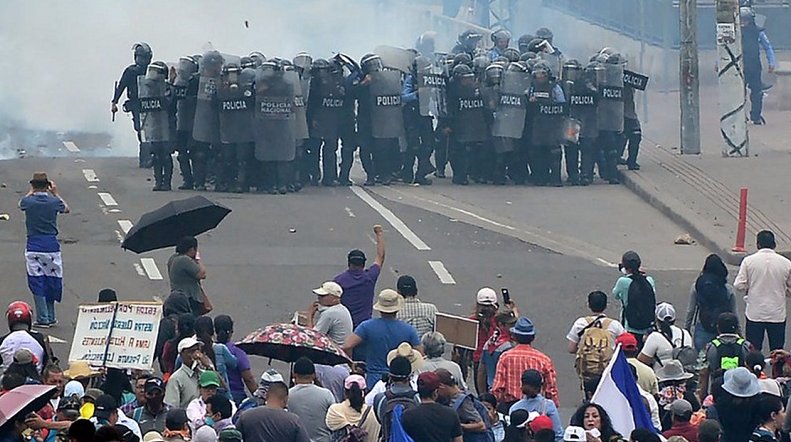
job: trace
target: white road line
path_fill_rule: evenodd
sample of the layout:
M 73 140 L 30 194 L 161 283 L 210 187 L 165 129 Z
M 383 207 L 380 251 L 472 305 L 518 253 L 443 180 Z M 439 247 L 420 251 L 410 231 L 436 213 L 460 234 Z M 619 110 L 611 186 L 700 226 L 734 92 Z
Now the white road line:
M 83 169 L 82 172 L 87 182 L 98 182 L 100 181 L 97 176 L 94 170 L 92 169 Z
M 121 219 L 123 220 L 118 220 L 117 222 L 121 228 L 124 234 L 127 234 L 132 227 L 133 227 L 133 223 L 129 220 Z
M 356 216 L 349 207 L 345 207 L 345 211 L 347 212 L 348 216 L 353 218 L 356 217 Z
M 432 269 L 438 277 L 441 283 L 448 285 L 456 284 L 456 282 L 452 276 L 441 261 L 428 261 L 428 263 Z
M 80 152 L 80 150 L 76 144 L 74 142 L 70 141 L 62 141 L 63 144 L 69 152 L 71 152 L 75 153 Z
M 103 192 L 99 192 L 98 195 L 106 207 L 107 206 L 118 206 L 117 202 L 116 201 L 112 196 L 110 193 Z
M 607 261 L 601 258 L 597 257 L 596 260 L 606 266 L 611 267 L 617 267 L 617 264 Z
M 118 229 L 114 230 L 118 242 L 122 244 L 124 240 L 124 236 Z
M 408 241 L 418 250 L 425 251 L 431 250 L 431 248 L 424 242 L 402 221 L 388 209 L 381 204 L 372 197 L 364 190 L 357 186 L 352 186 L 351 189 L 356 195 L 370 206 L 382 216 Z
M 48 341 L 51 343 L 67 343 L 67 341 L 56 337 L 51 335 L 48 335 Z
M 146 273 L 151 280 L 162 280 L 163 277 L 158 268 L 153 258 L 141 258 L 141 263 Z
M 144 271 L 141 265 L 140 264 L 135 262 L 133 265 L 136 271 L 139 276 L 146 276 Z

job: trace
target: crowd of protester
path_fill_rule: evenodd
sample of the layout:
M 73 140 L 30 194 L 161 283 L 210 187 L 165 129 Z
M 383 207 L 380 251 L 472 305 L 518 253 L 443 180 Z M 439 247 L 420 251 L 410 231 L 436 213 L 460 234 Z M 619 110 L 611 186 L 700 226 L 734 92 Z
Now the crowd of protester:
M 374 291 L 385 256 L 382 228 L 376 225 L 377 251 L 375 262 L 366 268 L 366 256 L 360 249 L 349 252 L 347 270 L 313 290 L 317 300 L 307 309 L 308 326 L 326 335 L 357 362 L 332 366 L 318 364 L 304 356 L 295 361 L 287 374 L 270 368 L 256 381 L 248 356 L 233 343 L 234 322 L 228 315 L 199 315 L 183 290 L 175 289 L 166 300 L 156 351 L 156 371 L 130 371 L 94 368 L 87 361 L 71 361 L 63 371 L 43 334 L 34 330 L 31 306 L 17 300 L 7 310 L 9 333 L 0 340 L 3 369 L 0 397 L 26 384 L 55 385 L 56 393 L 42 409 L 6 416 L 0 428 L 0 441 L 143 442 L 206 441 L 248 442 L 503 441 L 690 441 L 771 441 L 787 439 L 791 421 L 784 412 L 790 395 L 786 380 L 791 374 L 791 354 L 784 349 L 785 297 L 791 290 L 791 262 L 774 252 L 774 235 L 766 230 L 757 235 L 758 252 L 744 260 L 731 286 L 727 268 L 717 255 L 710 255 L 693 285 L 683 327 L 674 305 L 663 301 L 636 251 L 624 253 L 611 295 L 597 290 L 588 295 L 589 314 L 573 321 L 567 336 L 569 354 L 574 354 L 578 379 L 558 379 L 553 360 L 533 345 L 539 327 L 509 300 L 501 300 L 491 287 L 478 290 L 471 319 L 478 321 L 478 345 L 473 351 L 451 345 L 436 328 L 437 306 L 420 300 L 416 278 L 402 274 L 393 289 Z M 611 361 L 622 351 L 651 422 L 621 435 L 614 422 L 623 420 L 595 400 L 595 393 Z M 564 404 L 580 404 L 567 420 L 560 415 L 559 382 L 579 382 L 580 398 L 564 398 Z M 746 293 L 746 337 L 736 312 L 735 293 Z M 607 312 L 611 297 L 620 302 L 620 314 L 611 318 Z M 115 302 L 116 293 L 108 288 L 99 294 L 99 302 Z M 769 353 L 763 353 L 763 332 L 769 335 Z

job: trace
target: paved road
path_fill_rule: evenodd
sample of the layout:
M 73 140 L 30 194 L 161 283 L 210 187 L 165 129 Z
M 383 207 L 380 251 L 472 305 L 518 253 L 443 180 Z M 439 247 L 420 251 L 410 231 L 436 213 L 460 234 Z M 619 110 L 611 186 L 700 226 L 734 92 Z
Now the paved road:
M 311 289 L 344 270 L 346 252 L 359 247 L 374 255 L 372 224 L 384 225 L 388 258 L 377 288 L 393 287 L 398 275 L 407 273 L 417 278 L 421 299 L 436 303 L 442 311 L 464 314 L 471 310 L 476 290 L 482 286 L 509 287 L 522 312 L 534 319 L 538 329 L 537 345 L 554 359 L 559 373 L 563 408 L 573 407 L 579 399 L 572 355 L 565 354 L 565 333 L 573 320 L 585 312 L 585 295 L 594 288 L 609 291 L 618 274 L 615 269 L 582 257 L 560 253 L 514 237 L 462 222 L 457 218 L 384 199 L 361 188 L 309 188 L 298 194 L 285 196 L 218 194 L 209 195 L 234 210 L 217 230 L 200 237 L 201 253 L 209 271 L 205 286 L 216 307 L 215 313 L 228 313 L 236 320 L 239 337 L 254 329 L 276 321 L 286 321 L 296 309 L 304 309 L 312 299 Z M 171 200 L 189 196 L 189 192 L 151 193 L 148 171 L 137 170 L 134 158 L 81 158 L 79 151 L 66 158 L 0 161 L 0 175 L 7 186 L 0 189 L 0 213 L 10 213 L 10 221 L 0 221 L 0 279 L 0 302 L 29 298 L 22 255 L 24 244 L 24 218 L 15 206 L 33 170 L 47 170 L 74 211 L 60 221 L 65 267 L 65 302 L 57 307 L 61 323 L 50 334 L 69 342 L 78 303 L 92 302 L 100 289 L 113 286 L 124 300 L 147 300 L 168 295 L 165 264 L 171 251 L 166 250 L 139 256 L 118 247 L 127 221 L 135 222 L 140 215 Z M 659 299 L 684 304 L 696 270 L 660 270 L 653 272 L 658 282 Z M 439 261 L 453 280 L 443 283 L 428 262 Z M 404 224 L 413 234 L 402 235 L 391 222 Z M 255 357 L 255 371 L 263 369 L 267 361 Z M 55 350 L 65 357 L 69 344 L 59 344 Z M 512 186 L 499 192 L 520 192 Z M 382 215 L 390 210 L 398 219 Z M 406 185 L 397 189 L 411 191 Z

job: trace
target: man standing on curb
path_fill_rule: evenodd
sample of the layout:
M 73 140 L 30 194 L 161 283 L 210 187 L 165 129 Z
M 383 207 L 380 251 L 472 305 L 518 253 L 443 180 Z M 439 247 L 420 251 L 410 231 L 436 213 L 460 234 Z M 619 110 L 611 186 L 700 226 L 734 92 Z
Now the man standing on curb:
M 745 313 L 746 317 L 745 338 L 753 345 L 755 350 L 762 351 L 765 332 L 768 337 L 770 350 L 780 349 L 784 348 L 786 325 L 786 298 L 791 292 L 791 261 L 775 252 L 776 244 L 774 233 L 765 229 L 757 234 L 757 252 L 745 258 L 742 262 L 734 283 L 734 288 L 745 294 L 746 306 Z
M 34 297 L 36 318 L 32 325 L 41 328 L 49 328 L 57 323 L 55 312 L 55 302 L 62 302 L 63 274 L 60 246 L 58 241 L 57 214 L 70 212 L 70 208 L 59 195 L 56 184 L 48 179 L 47 174 L 43 172 L 35 172 L 30 182 L 31 188 L 19 203 L 20 209 L 25 212 L 27 237 L 25 252 L 28 286 Z

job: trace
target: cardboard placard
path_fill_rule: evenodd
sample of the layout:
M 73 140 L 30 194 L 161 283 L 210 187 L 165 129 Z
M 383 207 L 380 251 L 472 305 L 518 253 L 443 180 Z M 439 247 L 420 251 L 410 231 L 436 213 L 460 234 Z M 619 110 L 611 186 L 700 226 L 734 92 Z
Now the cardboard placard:
M 448 343 L 452 343 L 459 347 L 475 350 L 478 342 L 478 321 L 463 317 L 438 312 L 436 315 L 435 326 L 435 331 L 442 333 Z
M 118 302 L 101 305 L 80 305 L 78 311 L 78 317 L 68 361 L 87 360 L 94 366 L 103 366 L 122 369 L 137 369 L 148 370 L 152 368 L 153 359 L 163 308 L 162 303 L 140 302 Z

